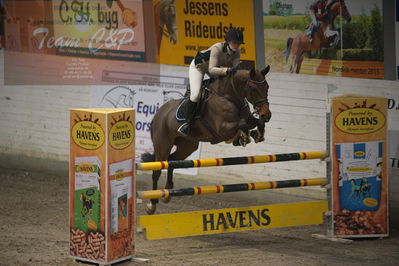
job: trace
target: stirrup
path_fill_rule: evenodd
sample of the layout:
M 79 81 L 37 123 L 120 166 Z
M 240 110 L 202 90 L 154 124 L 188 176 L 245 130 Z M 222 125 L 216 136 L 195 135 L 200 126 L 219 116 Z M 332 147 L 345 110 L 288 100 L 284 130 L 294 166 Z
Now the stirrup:
M 177 130 L 179 134 L 185 137 L 188 135 L 188 132 L 190 128 L 189 123 L 186 122 L 182 124 Z

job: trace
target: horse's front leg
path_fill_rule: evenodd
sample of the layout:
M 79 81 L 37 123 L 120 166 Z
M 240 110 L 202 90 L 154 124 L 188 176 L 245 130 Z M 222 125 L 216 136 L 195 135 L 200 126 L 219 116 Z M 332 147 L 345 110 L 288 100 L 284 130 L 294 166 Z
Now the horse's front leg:
M 265 121 L 256 118 L 252 116 L 247 119 L 247 123 L 250 127 L 250 129 L 252 129 L 256 127 L 256 129 L 250 131 L 249 133 L 250 137 L 251 137 L 254 139 L 255 143 L 261 142 L 265 140 L 264 136 L 265 130 Z
M 256 130 L 252 130 L 250 133 L 250 136 L 254 139 L 255 143 L 256 143 L 260 142 L 265 141 L 264 135 L 265 131 L 263 126 L 263 128 L 259 128 L 259 126 Z
M 238 126 L 237 134 L 236 135 L 234 139 L 233 144 L 235 146 L 240 146 L 244 147 L 251 142 L 249 131 L 253 126 L 249 124 L 244 120 L 241 120 Z

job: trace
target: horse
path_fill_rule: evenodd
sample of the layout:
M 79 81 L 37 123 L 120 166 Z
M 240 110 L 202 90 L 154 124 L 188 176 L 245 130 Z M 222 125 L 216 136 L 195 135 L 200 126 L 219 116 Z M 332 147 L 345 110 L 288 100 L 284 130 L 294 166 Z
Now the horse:
M 158 49 L 160 49 L 163 35 L 165 35 L 165 37 L 169 37 L 170 42 L 173 44 L 177 44 L 177 37 L 176 14 L 176 9 L 175 0 L 154 0 L 153 4 L 155 23 L 155 28 L 157 33 L 156 38 L 158 46 Z
M 327 7 L 328 15 L 322 20 L 320 22 L 320 26 L 313 34 L 313 39 L 312 43 L 309 42 L 309 38 L 305 32 L 300 33 L 294 38 L 288 38 L 284 54 L 286 63 L 287 63 L 291 54 L 292 56 L 292 62 L 290 68 L 291 73 L 295 72 L 298 73 L 300 72 L 301 65 L 304 58 L 304 53 L 310 51 L 319 50 L 322 48 L 329 47 L 334 42 L 332 46 L 337 46 L 339 39 L 339 32 L 333 29 L 334 21 L 337 16 L 341 14 L 344 19 L 349 23 L 351 19 L 351 16 L 345 4 L 344 0 L 336 0 Z
M 269 108 L 268 93 L 269 86 L 265 77 L 270 69 L 270 65 L 260 71 L 255 69 L 247 70 L 239 70 L 232 76 L 221 77 L 212 82 L 208 87 L 209 96 L 201 116 L 200 120 L 195 120 L 191 127 L 189 134 L 185 137 L 181 136 L 177 130 L 181 123 L 176 120 L 176 111 L 182 100 L 177 99 L 169 101 L 162 105 L 155 115 L 151 123 L 151 137 L 154 149 L 154 154 L 142 154 L 142 161 L 149 161 L 184 160 L 198 148 L 200 142 L 208 142 L 212 144 L 234 140 L 233 144 L 245 146 L 250 141 L 250 136 L 257 142 L 264 141 L 264 133 L 265 123 L 270 121 L 271 115 Z M 159 199 L 152 199 L 146 207 L 147 214 L 154 214 Z M 169 168 L 167 172 L 167 180 L 165 188 L 169 189 L 173 188 L 173 168 Z M 155 191 L 162 170 L 154 170 L 152 175 L 153 187 Z M 259 118 L 255 117 L 248 106 L 248 102 L 252 105 Z M 176 145 L 176 150 L 171 154 L 172 147 Z M 171 199 L 164 199 L 165 203 Z

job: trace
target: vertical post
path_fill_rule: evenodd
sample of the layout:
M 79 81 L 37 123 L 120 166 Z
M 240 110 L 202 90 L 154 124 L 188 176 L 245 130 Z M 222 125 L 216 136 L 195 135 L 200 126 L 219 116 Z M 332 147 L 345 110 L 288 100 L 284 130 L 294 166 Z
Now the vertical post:
M 263 69 L 265 66 L 265 55 L 264 36 L 263 15 L 263 1 L 255 0 L 253 0 L 253 15 L 254 19 L 255 41 L 255 47 L 256 51 L 255 52 L 256 56 L 255 61 L 256 59 L 256 68 L 259 69 Z

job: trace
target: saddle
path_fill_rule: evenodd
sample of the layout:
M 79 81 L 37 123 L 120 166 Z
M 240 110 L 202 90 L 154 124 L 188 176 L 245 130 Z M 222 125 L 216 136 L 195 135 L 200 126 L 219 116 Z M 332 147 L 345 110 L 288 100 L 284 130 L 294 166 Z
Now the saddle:
M 195 112 L 194 120 L 200 120 L 202 115 L 205 110 L 207 103 L 209 95 L 209 91 L 208 87 L 215 79 L 211 78 L 207 79 L 202 82 L 200 98 L 199 104 L 198 102 Z M 176 111 L 176 120 L 180 122 L 186 122 L 185 105 L 190 95 L 190 87 L 188 84 L 187 89 L 187 90 Z

